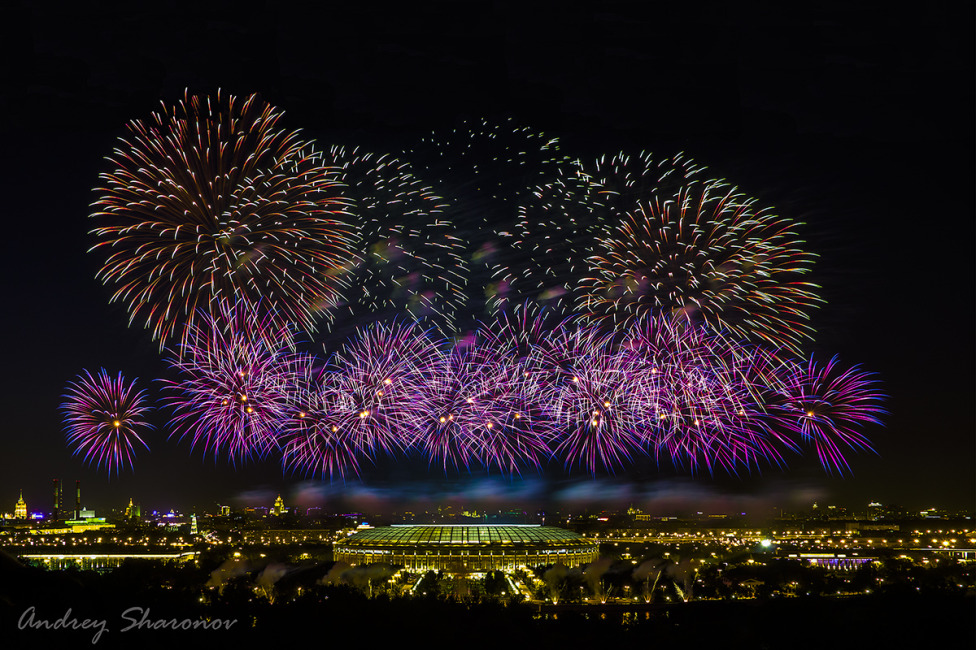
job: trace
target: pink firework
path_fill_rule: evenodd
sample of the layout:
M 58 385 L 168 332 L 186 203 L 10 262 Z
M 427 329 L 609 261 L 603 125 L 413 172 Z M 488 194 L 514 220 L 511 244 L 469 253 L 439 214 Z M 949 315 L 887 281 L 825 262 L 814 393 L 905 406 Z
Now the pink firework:
M 735 473 L 740 466 L 748 467 L 763 461 L 782 462 L 777 442 L 762 425 L 760 394 L 764 379 L 756 363 L 763 357 L 750 346 L 743 346 L 682 319 L 659 317 L 644 319 L 630 330 L 624 345 L 636 368 L 636 391 L 641 401 L 641 429 L 647 443 L 656 457 L 669 456 L 676 466 L 703 467 L 712 472 L 717 466 Z
M 514 389 L 509 382 L 510 370 L 503 365 L 481 356 L 477 350 L 458 346 L 437 353 L 415 378 L 409 390 L 407 426 L 418 433 L 414 445 L 433 463 L 441 464 L 444 469 L 466 467 L 476 462 L 489 466 L 496 464 L 504 468 L 512 464 L 510 450 L 504 447 L 504 434 L 500 433 L 507 424 L 510 413 L 509 395 Z
M 173 419 L 174 435 L 190 439 L 191 445 L 217 457 L 225 455 L 234 463 L 253 457 L 262 457 L 278 448 L 278 433 L 288 410 L 287 398 L 294 381 L 293 331 L 270 316 L 261 317 L 256 309 L 241 302 L 231 308 L 224 307 L 216 316 L 204 312 L 190 331 L 188 341 L 170 363 L 183 375 L 178 382 L 165 382 L 177 394 L 168 400 L 176 412 Z
M 282 437 L 283 469 L 304 476 L 335 477 L 359 476 L 360 471 L 360 458 L 365 454 L 359 416 L 353 416 L 341 409 L 338 398 L 342 380 L 338 373 L 317 366 L 313 357 L 303 356 L 295 364 L 294 382 L 289 395 L 289 410 L 282 424 Z
M 114 379 L 105 369 L 101 369 L 95 376 L 86 370 L 73 382 L 69 382 L 62 408 L 68 446 L 73 449 L 73 455 L 83 454 L 86 463 L 108 471 L 110 475 L 126 468 L 133 468 L 136 452 L 139 447 L 150 449 L 140 434 L 154 428 L 144 420 L 150 409 L 146 392 L 137 390 L 134 381 L 128 383 L 120 372 Z
M 770 397 L 769 411 L 771 426 L 799 437 L 799 441 L 813 446 L 823 467 L 829 472 L 837 471 L 842 474 L 851 469 L 843 454 L 844 449 L 859 450 L 872 450 L 869 441 L 859 429 L 864 425 L 880 424 L 880 416 L 887 412 L 881 405 L 885 398 L 873 376 L 857 367 L 843 368 L 835 357 L 824 365 L 816 363 L 812 358 L 805 364 L 785 364 L 780 370 L 778 382 L 771 387 L 774 392 Z
M 395 323 L 391 325 L 376 324 L 360 330 L 355 338 L 346 343 L 335 356 L 332 362 L 339 378 L 335 387 L 337 408 L 348 416 L 360 431 L 364 449 L 369 452 L 403 450 L 409 443 L 407 432 L 410 428 L 409 392 L 417 377 L 436 355 L 440 343 L 414 323 Z
M 611 471 L 626 464 L 641 447 L 641 440 L 638 431 L 640 408 L 639 394 L 634 387 L 634 370 L 630 357 L 613 349 L 610 340 L 606 339 L 578 350 L 566 349 L 567 365 L 560 365 L 561 375 L 550 387 L 546 401 L 553 414 L 556 430 L 561 433 L 553 451 L 568 465 L 581 465 L 592 474 L 600 467 Z M 563 341 L 573 344 L 590 339 L 590 335 L 583 333 L 580 338 L 570 336 Z

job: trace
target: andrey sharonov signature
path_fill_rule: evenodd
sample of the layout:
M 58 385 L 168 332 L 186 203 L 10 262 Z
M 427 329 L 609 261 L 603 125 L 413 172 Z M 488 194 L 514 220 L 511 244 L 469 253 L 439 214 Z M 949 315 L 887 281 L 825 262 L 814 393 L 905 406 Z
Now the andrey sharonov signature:
M 127 624 L 118 631 L 123 633 L 134 630 L 228 630 L 237 623 L 237 619 L 204 619 L 150 618 L 150 608 L 130 607 L 121 613 L 120 618 Z M 72 609 L 68 608 L 61 617 L 53 619 L 39 618 L 33 605 L 23 611 L 18 621 L 18 630 L 88 630 L 93 631 L 92 644 L 97 644 L 103 634 L 111 632 L 107 619 L 80 619 L 72 615 Z

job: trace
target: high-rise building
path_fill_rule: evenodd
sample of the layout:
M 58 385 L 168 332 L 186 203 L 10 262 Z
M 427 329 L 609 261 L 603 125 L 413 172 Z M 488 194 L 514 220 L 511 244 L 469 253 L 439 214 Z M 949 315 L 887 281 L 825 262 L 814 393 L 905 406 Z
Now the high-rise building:
M 133 503 L 133 500 L 130 496 L 130 501 L 126 508 L 124 513 L 125 519 L 137 519 L 141 517 L 141 509 L 139 505 Z
M 62 518 L 62 496 L 61 485 L 59 479 L 53 479 L 53 501 L 51 519 L 56 522 Z
M 278 516 L 282 515 L 287 511 L 284 506 L 282 498 L 279 493 L 276 499 L 272 508 L 271 514 Z
M 21 489 L 19 498 L 15 505 L 14 518 L 19 519 L 27 519 L 28 516 L 27 513 L 26 503 L 23 498 L 22 491 Z

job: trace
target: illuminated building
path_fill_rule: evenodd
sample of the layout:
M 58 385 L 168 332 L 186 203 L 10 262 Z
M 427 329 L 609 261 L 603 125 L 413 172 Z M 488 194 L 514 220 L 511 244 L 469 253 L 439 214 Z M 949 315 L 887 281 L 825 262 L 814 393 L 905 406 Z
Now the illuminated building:
M 272 508 L 271 513 L 276 516 L 280 516 L 288 511 L 285 509 L 282 498 L 279 493 L 276 499 Z
M 183 563 L 194 560 L 199 554 L 198 552 L 164 553 L 113 554 L 94 554 L 90 553 L 78 554 L 29 554 L 21 555 L 20 559 L 33 566 L 56 570 L 66 569 L 73 566 L 86 570 L 101 570 L 117 568 L 127 560 L 134 559 L 162 561 Z
M 21 489 L 19 498 L 15 505 L 14 518 L 19 519 L 27 519 L 27 510 L 26 503 L 23 498 L 22 491 Z
M 129 503 L 126 508 L 125 513 L 125 519 L 135 519 L 140 518 L 141 514 L 141 509 L 139 505 L 134 505 L 131 497 Z
M 89 517 L 88 518 L 64 521 L 65 526 L 69 526 L 71 532 L 76 533 L 85 533 L 83 532 L 105 529 L 114 529 L 115 525 L 106 522 L 105 518 Z
M 396 525 L 360 531 L 334 545 L 335 560 L 352 564 L 385 563 L 402 566 L 411 571 L 443 570 L 449 573 L 464 573 L 494 570 L 512 570 L 523 567 L 561 563 L 567 566 L 583 565 L 598 559 L 598 545 L 571 531 L 551 526 L 525 525 Z

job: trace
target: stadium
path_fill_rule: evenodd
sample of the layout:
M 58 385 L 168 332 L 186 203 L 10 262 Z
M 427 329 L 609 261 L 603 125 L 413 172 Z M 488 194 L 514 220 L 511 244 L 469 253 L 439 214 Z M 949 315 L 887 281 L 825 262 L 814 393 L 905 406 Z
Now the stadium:
M 443 570 L 448 573 L 475 573 L 495 570 L 510 571 L 523 567 L 561 563 L 567 566 L 576 566 L 594 561 L 598 556 L 598 545 L 573 532 L 556 527 L 533 525 L 395 525 L 361 531 L 334 545 L 334 559 L 351 565 L 377 563 L 400 565 L 411 571 Z

